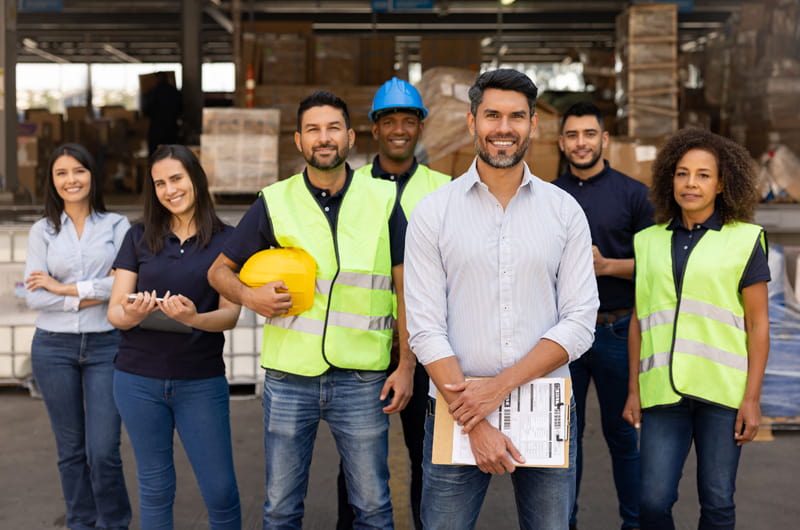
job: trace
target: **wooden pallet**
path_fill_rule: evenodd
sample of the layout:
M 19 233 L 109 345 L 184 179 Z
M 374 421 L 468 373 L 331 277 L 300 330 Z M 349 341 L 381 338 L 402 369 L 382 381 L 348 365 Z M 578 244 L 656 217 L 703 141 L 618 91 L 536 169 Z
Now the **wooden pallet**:
M 761 424 L 757 435 L 754 441 L 770 441 L 774 439 L 774 431 L 789 431 L 800 430 L 800 416 L 790 417 L 769 417 L 765 416 L 761 418 Z

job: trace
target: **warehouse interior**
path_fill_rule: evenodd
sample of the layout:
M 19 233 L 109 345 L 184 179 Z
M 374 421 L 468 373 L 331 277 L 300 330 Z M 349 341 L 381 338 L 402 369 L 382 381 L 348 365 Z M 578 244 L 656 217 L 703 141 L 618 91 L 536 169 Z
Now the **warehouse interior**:
M 762 399 L 765 432 L 800 430 L 800 205 L 800 0 L 679 0 L 675 1 L 557 0 L 219 0 L 0 0 L 0 301 L 4 308 L 0 333 L 0 386 L 32 390 L 30 347 L 36 313 L 25 306 L 23 276 L 30 225 L 41 217 L 49 154 L 62 142 L 77 142 L 89 148 L 103 173 L 106 205 L 134 220 L 140 215 L 142 182 L 148 178 L 148 118 L 143 107 L 144 98 L 163 76 L 180 91 L 179 141 L 193 148 L 208 175 L 221 218 L 235 225 L 261 188 L 300 172 L 305 164 L 294 143 L 297 105 L 302 98 L 319 88 L 332 91 L 347 101 L 357 141 L 347 160 L 355 168 L 372 161 L 377 151 L 368 116 L 377 87 L 395 75 L 416 85 L 429 112 L 415 156 L 421 163 L 457 178 L 475 159 L 474 143 L 466 127 L 467 90 L 479 73 L 502 66 L 526 72 L 539 86 L 538 128 L 525 159 L 537 177 L 551 182 L 565 169 L 558 143 L 561 113 L 576 101 L 592 101 L 602 109 L 611 139 L 604 155 L 613 167 L 649 185 L 651 166 L 664 140 L 680 128 L 696 126 L 710 129 L 745 146 L 760 171 L 762 200 L 754 220 L 768 230 L 770 268 L 778 271 L 769 285 L 772 346 Z M 235 329 L 226 331 L 224 358 L 232 394 L 253 398 L 264 378 L 257 353 L 262 340 L 264 318 L 245 308 Z M 796 507 L 782 498 L 788 468 L 762 492 L 762 481 L 746 481 L 776 504 L 758 501 L 783 522 Z M 764 458 L 750 470 L 765 474 L 781 466 L 779 458 L 763 449 Z M 312 505 L 320 521 L 308 528 L 328 528 L 334 514 Z M 259 498 L 250 500 L 253 523 L 261 511 L 260 482 L 250 485 Z M 197 498 L 185 503 L 184 520 L 196 519 Z M 317 484 L 318 497 L 327 502 L 331 483 Z M 759 513 L 743 515 L 743 527 L 759 527 L 753 521 Z M 249 426 L 254 417 L 249 405 L 240 422 Z M 797 449 L 792 438 L 777 456 Z M 478 528 L 507 527 L 494 521 Z
M 140 96 L 111 101 L 91 89 L 102 65 L 169 65 L 183 100 L 181 142 L 196 146 L 212 175 L 221 162 L 216 190 L 223 201 L 240 194 L 248 199 L 264 184 L 295 173 L 303 165 L 291 143 L 294 110 L 301 96 L 317 88 L 330 88 L 349 103 L 358 135 L 356 164 L 369 159 L 375 149 L 366 115 L 376 87 L 394 75 L 418 85 L 432 111 L 417 157 L 448 173 L 459 174 L 472 158 L 463 120 L 448 121 L 446 116 L 458 99 L 458 87 L 469 85 L 477 72 L 502 65 L 524 70 L 540 85 L 540 133 L 530 155 L 535 174 L 550 181 L 559 173 L 560 154 L 556 145 L 558 112 L 579 98 L 596 101 L 608 116 L 606 126 L 614 137 L 609 156 L 631 175 L 647 182 L 648 162 L 662 138 L 683 125 L 702 125 L 745 144 L 756 159 L 779 143 L 795 154 L 800 151 L 797 123 L 785 119 L 798 111 L 797 1 L 688 0 L 675 3 L 590 0 L 570 2 L 546 1 L 352 0 L 282 2 L 247 0 L 142 0 L 123 2 L 96 0 L 5 0 L 7 22 L 4 29 L 4 140 L 1 151 L 4 202 L 35 205 L 41 194 L 42 156 L 63 140 L 87 143 L 102 154 L 108 191 L 128 192 L 134 201 L 146 169 L 144 146 L 147 126 L 140 99 L 154 76 L 140 75 Z M 44 65 L 91 65 L 83 95 L 34 101 L 15 96 L 16 86 L 42 74 L 15 79 L 19 66 Z M 268 151 L 255 162 L 230 159 L 232 140 L 219 137 L 221 107 L 248 108 L 261 109 L 244 111 L 260 117 L 255 131 Z M 203 92 L 208 65 L 229 65 L 232 79 L 229 90 Z M 764 198 L 792 199 L 792 183 L 780 174 Z M 248 74 L 256 88 L 247 95 Z M 639 10 L 640 16 L 627 17 L 630 10 Z

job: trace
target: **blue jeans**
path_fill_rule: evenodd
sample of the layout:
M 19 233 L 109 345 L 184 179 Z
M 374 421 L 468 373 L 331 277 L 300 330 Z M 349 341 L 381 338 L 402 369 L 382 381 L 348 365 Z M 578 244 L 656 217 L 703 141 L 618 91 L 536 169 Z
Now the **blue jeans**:
M 231 440 L 228 384 L 224 376 L 201 379 L 168 380 L 146 377 L 114 370 L 114 397 L 131 441 L 136 460 L 139 489 L 141 526 L 143 530 L 174 528 L 173 507 L 176 485 L 176 480 L 173 456 L 173 436 L 176 428 L 195 474 L 202 497 L 208 511 L 210 529 L 240 530 L 241 526 L 241 513 L 238 489 L 234 472 Z
M 44 399 L 56 441 L 61 482 L 67 510 L 66 525 L 71 529 L 102 528 L 127 528 L 131 519 L 131 511 L 120 456 L 120 417 L 113 402 L 112 386 L 113 362 L 119 343 L 119 331 L 77 334 L 51 332 L 36 328 L 31 349 L 33 375 Z
M 582 441 L 585 425 L 586 402 L 590 379 L 594 379 L 600 410 L 602 431 L 611 455 L 613 476 L 616 488 L 623 529 L 639 527 L 640 462 L 636 429 L 622 418 L 622 412 L 627 398 L 628 382 L 628 363 L 627 340 L 630 316 L 625 316 L 611 324 L 601 324 L 596 326 L 594 342 L 591 349 L 578 359 L 570 364 L 570 369 L 577 408 L 578 429 L 577 476 L 576 500 L 569 524 L 576 525 L 583 460 Z
M 320 419 L 328 422 L 343 464 L 349 501 L 355 512 L 354 529 L 372 528 L 382 530 L 393 528 L 392 508 L 388 483 L 388 416 L 381 410 L 388 402 L 379 400 L 380 392 L 386 379 L 386 372 L 356 371 L 332 371 L 317 377 L 305 377 L 267 369 L 265 377 L 263 397 L 264 415 L 264 439 L 266 466 L 266 500 L 264 504 L 263 529 L 301 529 L 305 498 L 314 442 Z
M 492 476 L 471 465 L 444 465 L 432 464 L 433 433 L 435 416 L 429 412 L 426 418 L 423 469 L 423 486 L 421 512 L 423 528 L 433 530 L 464 530 L 474 528 Z M 566 530 L 575 494 L 575 462 L 576 444 L 574 436 L 570 436 L 569 449 L 569 468 L 557 468 L 517 467 L 511 475 L 520 527 L 527 530 Z M 575 433 L 576 417 L 573 401 L 570 412 L 570 433 Z M 436 410 L 432 400 L 430 411 Z
M 641 529 L 671 530 L 675 528 L 672 516 L 672 508 L 678 497 L 678 486 L 684 464 L 693 441 L 697 460 L 697 486 L 701 509 L 698 530 L 735 529 L 735 506 L 733 498 L 740 451 L 734 440 L 734 431 L 736 411 L 685 398 L 676 406 L 648 409 L 643 411 L 641 437 L 642 488 L 640 510 Z

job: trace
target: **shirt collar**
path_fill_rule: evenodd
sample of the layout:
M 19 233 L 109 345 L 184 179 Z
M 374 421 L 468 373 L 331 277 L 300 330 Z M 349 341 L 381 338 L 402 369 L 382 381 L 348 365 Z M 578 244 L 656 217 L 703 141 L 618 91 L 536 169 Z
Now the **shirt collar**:
M 601 171 L 587 179 L 582 179 L 574 175 L 571 170 L 571 166 L 567 163 L 567 168 L 565 173 L 566 177 L 574 181 L 596 181 L 609 173 L 610 166 L 608 161 L 604 159 L 603 162 L 603 168 Z
M 67 223 L 72 223 L 71 218 L 67 215 L 65 211 L 62 210 L 60 217 L 61 225 L 63 226 Z M 95 223 L 99 215 L 94 209 L 91 209 L 88 217 L 86 218 L 88 222 Z
M 467 184 L 465 190 L 465 194 L 478 185 L 486 187 L 481 181 L 477 171 L 477 156 L 476 156 L 467 172 L 458 179 L 464 179 Z M 523 176 L 519 188 L 527 187 L 533 189 L 533 176 L 526 162 L 523 161 Z
M 696 224 L 694 227 L 687 227 L 683 226 L 682 217 L 678 216 L 674 217 L 669 223 L 667 227 L 668 230 L 682 229 L 687 230 L 691 230 L 700 227 L 707 229 L 711 229 L 716 231 L 720 231 L 722 227 L 719 217 L 718 212 L 715 210 L 707 220 L 701 223 Z
M 353 175 L 353 171 L 349 164 L 345 163 L 346 173 L 346 180 L 344 186 L 339 191 L 334 194 L 329 196 L 327 189 L 319 188 L 313 185 L 308 178 L 307 169 L 306 167 L 303 171 L 303 177 L 307 188 L 314 197 L 318 199 L 326 199 L 330 197 L 339 197 L 345 194 L 352 180 Z
M 374 158 L 372 165 L 371 172 L 372 177 L 384 180 L 392 180 L 392 176 L 396 177 L 396 181 L 403 182 L 411 177 L 417 171 L 418 163 L 416 157 L 413 158 L 413 162 L 409 170 L 399 175 L 396 175 L 383 170 L 379 163 L 379 157 L 377 154 Z

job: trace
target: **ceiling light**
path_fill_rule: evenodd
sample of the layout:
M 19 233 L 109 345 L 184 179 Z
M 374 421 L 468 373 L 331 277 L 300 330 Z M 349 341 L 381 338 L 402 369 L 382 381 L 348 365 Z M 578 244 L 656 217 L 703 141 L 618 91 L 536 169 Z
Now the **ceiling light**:
M 512 4 L 517 0 L 500 0 L 500 3 L 505 6 L 507 6 Z

